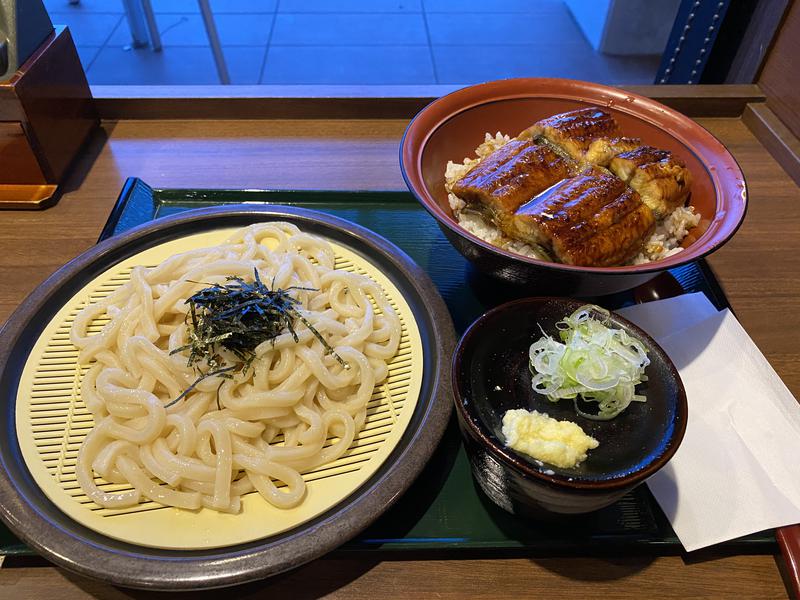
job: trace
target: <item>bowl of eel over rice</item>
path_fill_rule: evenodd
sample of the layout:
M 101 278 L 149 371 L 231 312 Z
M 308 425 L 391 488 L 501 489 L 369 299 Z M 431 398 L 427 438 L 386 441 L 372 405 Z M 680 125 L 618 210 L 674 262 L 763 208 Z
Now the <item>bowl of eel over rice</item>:
M 739 166 L 721 142 L 691 119 L 653 100 L 619 89 L 587 82 L 559 79 L 510 79 L 469 86 L 436 100 L 420 112 L 408 126 L 401 145 L 400 166 L 409 189 L 434 218 L 447 238 L 478 270 L 512 283 L 541 286 L 548 293 L 596 296 L 634 288 L 663 271 L 689 263 L 715 251 L 732 237 L 745 217 L 747 198 L 745 181 Z

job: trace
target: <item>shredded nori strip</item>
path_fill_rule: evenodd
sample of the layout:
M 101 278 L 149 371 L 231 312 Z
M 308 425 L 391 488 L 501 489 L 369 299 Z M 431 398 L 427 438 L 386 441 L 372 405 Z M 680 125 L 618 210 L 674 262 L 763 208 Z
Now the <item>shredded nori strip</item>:
M 316 291 L 312 288 L 292 286 L 286 289 L 271 289 L 261 281 L 258 270 L 254 267 L 254 282 L 247 282 L 237 276 L 228 276 L 225 284 L 211 284 L 186 300 L 189 308 L 186 318 L 189 342 L 171 351 L 171 355 L 189 350 L 188 364 L 200 374 L 197 380 L 180 395 L 165 406 L 169 407 L 184 397 L 204 379 L 214 376 L 230 380 L 235 372 L 245 373 L 250 369 L 255 358 L 255 349 L 264 342 L 275 338 L 287 330 L 296 341 L 300 341 L 294 326 L 295 319 L 301 321 L 320 341 L 328 354 L 332 354 L 344 368 L 349 368 L 348 364 L 337 354 L 323 337 L 298 310 L 299 302 L 288 293 L 292 290 Z M 219 353 L 219 348 L 224 348 L 239 360 L 233 365 L 228 365 Z

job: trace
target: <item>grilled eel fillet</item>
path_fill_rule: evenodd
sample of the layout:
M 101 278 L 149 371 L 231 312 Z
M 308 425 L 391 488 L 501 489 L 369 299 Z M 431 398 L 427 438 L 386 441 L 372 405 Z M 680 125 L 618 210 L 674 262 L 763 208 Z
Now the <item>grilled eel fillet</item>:
M 657 219 L 663 218 L 685 202 L 689 194 L 692 181 L 691 173 L 681 160 L 668 151 L 648 146 L 642 146 L 637 149 L 619 154 L 611 160 L 609 169 L 639 193 L 643 201 L 654 213 Z
M 558 155 L 549 147 L 537 145 L 530 141 L 512 140 L 488 156 L 453 185 L 452 192 L 467 203 L 493 220 L 498 224 L 511 218 L 518 207 L 548 187 L 572 174 L 570 163 Z
M 596 107 L 589 107 L 552 116 L 541 120 L 519 134 L 518 139 L 528 139 L 548 143 L 582 165 L 592 165 L 607 166 L 609 162 L 616 154 L 637 148 L 641 143 L 639 139 L 623 137 L 617 121 L 608 112 Z
M 589 146 L 584 158 L 584 163 L 588 165 L 593 165 L 607 167 L 613 158 L 619 154 L 637 149 L 641 144 L 641 140 L 637 138 L 620 137 L 618 138 L 602 138 L 592 141 Z
M 655 219 L 652 212 L 642 201 L 638 193 L 605 169 L 591 168 L 577 176 L 561 181 L 519 208 L 514 217 L 506 225 L 500 224 L 501 229 L 511 237 L 551 249 L 554 256 L 562 263 L 584 266 L 610 266 L 624 264 L 639 252 L 655 227 Z

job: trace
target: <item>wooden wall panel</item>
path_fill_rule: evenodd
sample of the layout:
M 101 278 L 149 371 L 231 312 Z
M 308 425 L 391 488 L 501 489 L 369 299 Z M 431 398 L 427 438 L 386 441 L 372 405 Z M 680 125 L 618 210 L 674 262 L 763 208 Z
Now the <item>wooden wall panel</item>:
M 766 95 L 768 105 L 790 129 L 795 136 L 800 137 L 800 2 L 794 0 L 764 66 L 759 83 Z

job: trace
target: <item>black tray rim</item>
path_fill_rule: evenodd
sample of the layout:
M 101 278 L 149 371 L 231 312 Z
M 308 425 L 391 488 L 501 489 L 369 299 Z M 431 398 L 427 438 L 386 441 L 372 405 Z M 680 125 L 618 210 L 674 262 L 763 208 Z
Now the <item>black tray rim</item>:
M 286 200 L 293 201 L 295 195 L 328 196 L 331 201 L 342 202 L 345 197 L 352 202 L 374 201 L 412 204 L 423 216 L 427 214 L 420 202 L 408 189 L 375 189 L 365 190 L 318 188 L 309 189 L 287 188 L 218 188 L 152 187 L 139 177 L 129 177 L 122 188 L 98 241 L 102 241 L 115 234 L 128 205 L 141 203 L 146 196 L 155 210 L 147 219 L 158 219 L 158 207 L 175 205 L 182 206 L 183 202 L 217 207 L 229 193 L 243 196 L 253 202 L 271 206 L 282 205 Z M 390 557 L 408 552 L 427 553 L 436 556 L 458 550 L 460 558 L 471 553 L 485 559 L 487 547 L 466 546 L 462 548 L 459 544 L 443 547 L 420 546 L 417 541 L 400 541 L 390 546 L 354 546 L 346 542 L 336 552 L 348 554 L 379 551 Z M 743 553 L 774 553 L 777 549 L 774 528 L 718 544 L 713 552 L 720 555 Z M 700 272 L 705 294 L 718 310 L 729 309 L 735 316 L 735 311 L 729 302 L 725 291 L 707 257 L 703 257 L 689 263 L 669 270 L 682 270 L 692 266 Z M 654 555 L 679 554 L 684 550 L 665 517 L 661 515 L 659 522 L 663 520 L 673 537 L 669 539 L 650 539 L 619 543 L 614 547 L 631 552 L 640 552 L 642 548 L 660 548 Z M 491 546 L 493 552 L 508 552 L 526 555 L 537 552 L 536 547 L 509 545 Z M 767 542 L 751 537 L 768 532 L 771 539 Z M 586 554 L 597 553 L 593 545 L 582 551 Z M 614 542 L 605 539 L 604 545 L 614 546 Z M 653 499 L 653 508 L 661 512 Z M 565 555 L 562 551 L 556 551 L 557 556 Z
M 252 189 L 218 188 L 152 187 L 139 177 L 129 177 L 122 187 L 98 242 L 117 234 L 125 233 L 133 227 L 162 218 L 161 209 L 175 207 L 181 212 L 204 206 L 233 206 L 230 196 L 257 206 L 295 206 L 318 207 L 327 211 L 328 203 L 356 206 L 363 202 L 416 209 L 422 219 L 426 212 L 408 190 L 390 189 L 330 189 L 264 188 Z M 469 557 L 492 558 L 508 555 L 529 556 L 605 555 L 609 552 L 645 552 L 656 556 L 681 554 L 682 547 L 656 505 L 651 507 L 658 522 L 657 527 L 671 533 L 663 538 L 647 537 L 621 540 L 603 539 L 602 545 L 596 541 L 577 549 L 571 546 L 549 545 L 543 554 L 542 546 L 511 543 L 476 546 L 470 543 L 437 546 L 399 538 L 388 543 L 364 543 L 358 535 L 332 552 L 333 556 L 378 555 L 389 560 L 406 557 L 411 553 L 415 557 L 452 558 L 455 551 L 460 559 Z M 773 529 L 723 543 L 715 547 L 714 555 L 775 553 L 777 548 Z M 700 259 L 691 265 L 699 274 L 699 287 L 718 309 L 731 308 L 721 285 L 707 259 Z M 0 553 L 10 558 L 25 561 L 37 556 L 33 549 L 15 540 L 17 544 L 11 551 L 8 547 L 0 548 Z M 769 539 L 762 539 L 764 534 L 769 534 Z

